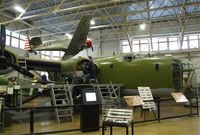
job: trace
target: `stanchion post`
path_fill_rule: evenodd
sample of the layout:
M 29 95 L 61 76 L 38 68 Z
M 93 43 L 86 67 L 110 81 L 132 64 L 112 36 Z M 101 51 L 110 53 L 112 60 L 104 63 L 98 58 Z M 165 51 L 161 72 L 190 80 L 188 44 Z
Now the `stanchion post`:
M 131 129 L 132 135 L 134 135 L 134 122 L 132 121 L 131 125 Z
M 192 111 L 192 99 L 190 95 L 189 99 L 190 105 L 190 114 L 191 116 L 193 112 Z
M 30 135 L 34 135 L 34 110 L 35 109 L 31 108 L 30 113 Z
M 158 105 L 157 103 L 158 107 L 158 121 L 160 124 L 160 98 L 158 98 L 158 103 L 157 101 Z
M 197 104 L 197 115 L 199 118 L 199 102 L 198 104 L 199 100 L 197 95 L 196 99 L 197 101 L 196 100 Z

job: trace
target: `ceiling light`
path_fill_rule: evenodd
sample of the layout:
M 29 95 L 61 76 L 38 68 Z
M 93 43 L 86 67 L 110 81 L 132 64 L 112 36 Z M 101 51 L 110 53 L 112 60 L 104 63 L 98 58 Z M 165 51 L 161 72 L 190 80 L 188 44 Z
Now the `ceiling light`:
M 90 23 L 91 25 L 95 25 L 95 21 L 93 20 L 91 20 Z
M 141 25 L 139 26 L 141 30 L 145 30 L 146 26 L 146 24 L 144 22 L 143 24 L 139 24 Z
M 14 8 L 15 10 L 21 13 L 24 13 L 25 11 L 23 8 L 18 5 L 15 5 Z

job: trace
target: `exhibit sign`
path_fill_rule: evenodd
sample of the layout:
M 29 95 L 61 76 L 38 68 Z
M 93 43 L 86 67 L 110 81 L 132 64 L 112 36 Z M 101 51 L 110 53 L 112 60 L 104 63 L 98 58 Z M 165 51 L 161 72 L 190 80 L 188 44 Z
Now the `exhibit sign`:
M 126 103 L 127 101 L 128 106 L 140 106 L 145 103 L 143 102 L 141 97 L 139 96 L 124 96 Z
M 179 92 L 175 92 L 177 93 L 171 93 L 171 94 L 176 102 L 179 103 L 184 102 L 188 102 L 188 100 L 183 93 Z

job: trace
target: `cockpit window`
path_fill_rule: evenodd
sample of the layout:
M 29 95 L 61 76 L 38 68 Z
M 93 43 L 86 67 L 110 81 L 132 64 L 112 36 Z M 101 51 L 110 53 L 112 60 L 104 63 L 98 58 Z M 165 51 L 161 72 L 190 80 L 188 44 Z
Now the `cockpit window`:
M 124 56 L 124 61 L 129 62 L 130 62 L 135 59 L 135 56 Z

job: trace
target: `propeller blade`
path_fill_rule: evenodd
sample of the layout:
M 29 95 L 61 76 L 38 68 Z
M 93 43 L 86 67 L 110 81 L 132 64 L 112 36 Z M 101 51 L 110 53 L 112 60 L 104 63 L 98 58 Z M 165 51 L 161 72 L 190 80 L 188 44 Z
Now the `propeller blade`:
M 6 39 L 6 34 L 5 25 L 1 25 L 1 32 L 0 30 L 1 34 L 0 32 L 1 36 L 0 34 L 0 40 L 1 52 L 1 56 L 4 56 L 5 49 Z
M 33 74 L 27 70 L 15 64 L 8 62 L 5 57 L 0 57 L 0 62 L 4 63 L 11 67 L 15 70 L 23 74 L 24 75 L 29 76 L 27 77 L 33 78 L 34 76 L 34 74 Z
M 7 63 L 7 64 L 17 71 L 23 74 L 24 75 L 29 76 L 27 77 L 33 78 L 34 76 L 34 74 L 33 74 L 27 70 L 15 64 L 11 63 Z
M 1 25 L 0 34 L 0 45 L 1 51 L 0 62 L 7 64 L 9 66 L 10 66 L 15 70 L 29 77 L 33 78 L 34 76 L 32 73 L 25 69 L 15 64 L 11 63 L 8 61 L 6 59 L 4 55 L 6 42 L 6 32 L 5 25 Z
M 93 46 L 91 46 L 91 49 L 93 53 L 94 51 Z

